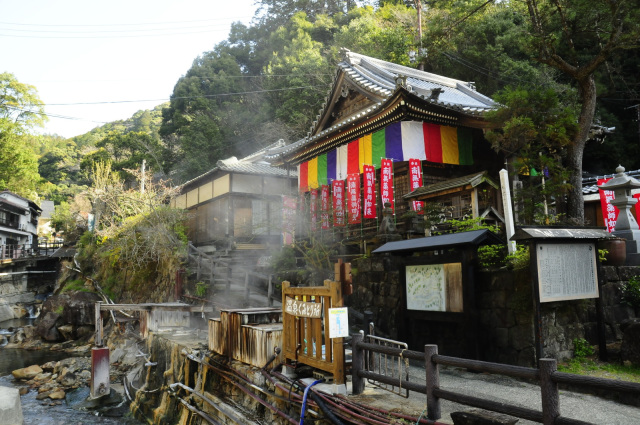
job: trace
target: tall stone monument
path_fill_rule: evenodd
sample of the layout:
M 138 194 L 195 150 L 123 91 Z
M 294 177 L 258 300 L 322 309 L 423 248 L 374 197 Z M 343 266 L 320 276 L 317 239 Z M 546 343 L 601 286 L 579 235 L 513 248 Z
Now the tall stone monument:
M 607 182 L 599 186 L 600 189 L 613 191 L 615 196 L 611 203 L 619 209 L 619 214 L 615 225 L 615 229 L 611 234 L 626 239 L 627 264 L 634 265 L 640 264 L 640 230 L 637 222 L 631 212 L 631 208 L 637 203 L 637 199 L 633 198 L 631 190 L 640 188 L 640 181 L 632 177 L 628 176 L 625 172 L 625 168 L 620 165 L 616 169 L 616 175 Z

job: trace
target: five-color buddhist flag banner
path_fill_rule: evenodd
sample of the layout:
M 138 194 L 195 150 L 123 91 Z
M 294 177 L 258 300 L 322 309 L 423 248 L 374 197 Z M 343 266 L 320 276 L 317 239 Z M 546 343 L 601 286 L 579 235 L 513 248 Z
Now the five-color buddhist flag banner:
M 298 166 L 299 188 L 302 193 L 337 180 L 345 180 L 348 175 L 364 173 L 364 165 L 370 165 L 380 169 L 383 157 L 395 161 L 407 161 L 413 158 L 438 163 L 462 165 L 472 165 L 472 129 L 451 127 L 428 123 L 408 121 L 391 124 L 383 129 L 362 137 L 303 163 Z

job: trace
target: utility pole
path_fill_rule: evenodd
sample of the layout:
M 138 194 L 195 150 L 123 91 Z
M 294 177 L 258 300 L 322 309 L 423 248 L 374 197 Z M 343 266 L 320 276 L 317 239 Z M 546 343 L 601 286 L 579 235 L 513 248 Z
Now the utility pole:
M 141 169 L 141 181 L 140 190 L 142 194 L 145 192 L 145 171 L 146 161 L 147 160 L 143 159 Z
M 414 2 L 417 12 L 418 39 L 420 47 L 418 55 L 422 55 L 423 50 L 422 45 L 422 4 L 421 0 L 414 0 Z M 422 71 L 424 70 L 424 63 L 422 59 L 421 59 L 417 68 Z
M 635 108 L 637 112 L 638 133 L 640 139 L 640 104 L 636 104 L 626 108 L 624 109 L 628 109 Z

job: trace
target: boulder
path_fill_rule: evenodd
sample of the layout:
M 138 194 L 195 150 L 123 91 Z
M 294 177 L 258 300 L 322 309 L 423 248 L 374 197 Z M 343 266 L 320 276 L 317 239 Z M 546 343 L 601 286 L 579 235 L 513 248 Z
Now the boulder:
M 75 338 L 74 326 L 70 325 L 64 325 L 62 326 L 58 326 L 58 330 L 64 339 L 64 340 L 68 341 L 70 340 L 74 340 Z
M 78 291 L 71 295 L 64 309 L 63 317 L 66 324 L 70 324 L 76 326 L 91 325 L 95 325 L 95 303 L 102 300 L 98 293 Z
M 50 297 L 43 303 L 41 313 L 38 319 L 36 319 L 35 323 L 36 327 L 40 321 L 40 318 L 44 317 L 49 312 L 61 313 L 65 307 L 69 300 L 69 294 L 61 294 L 59 295 L 55 295 Z
M 633 320 L 627 321 L 620 327 L 623 329 L 623 337 L 620 354 L 621 360 L 624 362 L 629 362 L 634 365 L 640 366 L 640 319 Z
M 53 400 L 59 400 L 64 399 L 66 394 L 64 390 L 62 389 L 58 389 L 53 392 L 49 394 L 49 398 L 50 398 Z
M 14 370 L 12 374 L 15 380 L 22 379 L 28 379 L 26 380 L 32 379 L 44 371 L 37 365 L 33 365 L 28 367 L 20 369 Z
M 39 318 L 38 322 L 36 326 L 36 333 L 42 338 L 47 341 L 54 342 L 60 341 L 62 338 L 62 336 L 58 330 L 57 326 L 62 324 L 62 322 L 60 314 L 50 311 L 45 314 L 44 317 Z
M 15 388 L 0 387 L 0 423 L 8 425 L 23 425 L 23 418 L 19 390 Z

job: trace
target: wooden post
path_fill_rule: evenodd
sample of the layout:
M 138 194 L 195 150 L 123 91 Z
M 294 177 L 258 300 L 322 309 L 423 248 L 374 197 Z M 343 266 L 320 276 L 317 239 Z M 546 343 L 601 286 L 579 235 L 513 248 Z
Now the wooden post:
M 363 342 L 363 333 L 352 334 L 352 393 L 356 395 L 362 393 L 365 388 L 365 381 L 359 374 L 360 371 L 364 370 L 364 350 L 358 346 Z
M 268 304 L 269 308 L 273 306 L 273 276 L 271 273 L 269 276 L 267 292 Z
M 554 425 L 556 418 L 560 416 L 558 385 L 552 379 L 552 375 L 557 369 L 557 364 L 555 359 L 544 358 L 539 360 L 542 405 L 543 423 L 545 425 Z
M 103 344 L 102 339 L 102 329 L 101 308 L 101 304 L 103 304 L 99 301 L 95 303 L 95 347 L 102 347 Z
M 344 338 L 340 337 L 331 339 L 332 345 L 332 358 L 334 365 L 334 377 L 336 385 L 341 385 L 345 384 L 344 346 L 343 345 Z M 330 282 L 331 306 L 333 308 L 343 306 L 342 285 L 340 282 Z M 329 320 L 328 315 L 325 318 L 325 330 L 329 330 Z
M 602 267 L 599 263 L 597 270 L 598 297 L 595 300 L 597 324 L 598 344 L 599 349 L 598 351 L 599 359 L 604 362 L 608 362 L 608 355 L 606 341 L 606 334 L 604 314 L 602 299 L 602 287 L 605 283 L 604 273 L 603 272 Z
M 249 275 L 248 271 L 245 271 L 245 285 L 244 290 L 245 302 L 247 306 L 251 306 L 250 297 L 249 276 Z
M 437 345 L 425 345 L 424 349 L 425 353 L 426 386 L 427 404 L 427 418 L 434 421 L 439 419 L 441 416 L 441 407 L 439 398 L 434 395 L 432 390 L 439 388 L 439 365 L 432 360 L 432 356 L 438 354 L 438 349 Z

